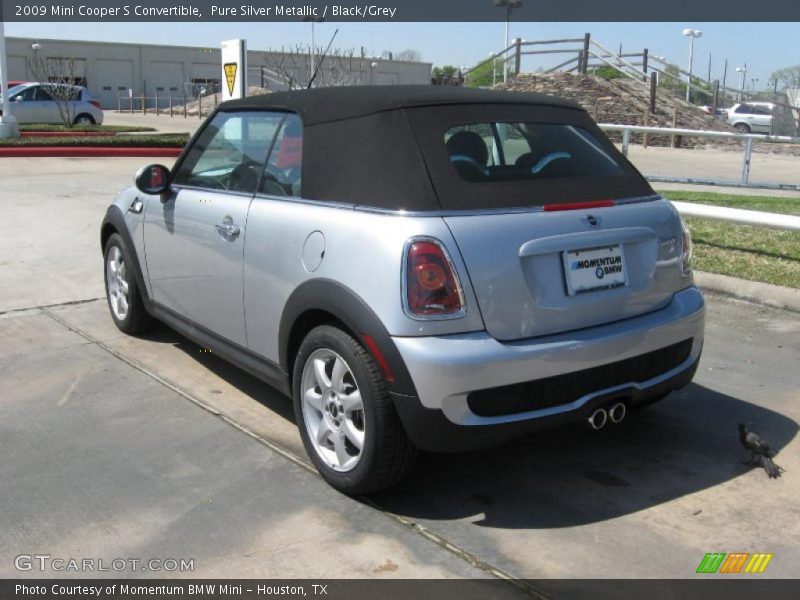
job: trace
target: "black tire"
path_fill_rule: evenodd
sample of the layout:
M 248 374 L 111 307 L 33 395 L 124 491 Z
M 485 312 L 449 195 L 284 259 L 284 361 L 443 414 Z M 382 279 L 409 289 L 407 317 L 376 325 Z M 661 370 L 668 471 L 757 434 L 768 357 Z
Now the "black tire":
M 134 335 L 143 333 L 153 327 L 155 320 L 147 312 L 135 277 L 133 264 L 130 259 L 132 252 L 119 234 L 115 233 L 107 239 L 104 250 L 104 278 L 107 303 L 112 317 L 118 329 L 127 334 Z M 113 252 L 113 248 L 118 250 L 125 265 L 124 280 L 127 284 L 127 310 L 122 319 L 119 317 L 112 305 L 112 295 L 109 285 L 109 255 Z
M 408 438 L 396 412 L 382 373 L 370 354 L 352 337 L 339 328 L 324 324 L 310 331 L 301 344 L 294 363 L 293 392 L 295 417 L 306 451 L 321 475 L 332 487 L 348 495 L 362 494 L 387 488 L 396 483 L 408 473 L 413 465 L 417 451 Z M 357 465 L 350 471 L 343 472 L 335 470 L 322 459 L 310 437 L 303 412 L 303 392 L 302 379 L 304 368 L 310 356 L 317 350 L 331 350 L 343 358 L 350 370 L 360 393 L 363 404 L 364 442 Z
M 92 115 L 85 113 L 81 113 L 74 118 L 73 124 L 78 125 L 82 119 L 87 119 L 91 125 L 96 124 L 94 117 Z
M 744 123 L 739 123 L 734 126 L 734 128 L 737 132 L 747 134 L 751 133 L 751 129 L 750 126 Z

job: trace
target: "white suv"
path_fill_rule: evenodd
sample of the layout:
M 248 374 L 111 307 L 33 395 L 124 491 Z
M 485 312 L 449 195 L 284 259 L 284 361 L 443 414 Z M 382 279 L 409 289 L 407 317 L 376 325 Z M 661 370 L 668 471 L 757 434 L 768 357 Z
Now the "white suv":
M 745 103 L 738 103 L 732 106 L 728 111 L 727 122 L 741 133 L 763 133 L 770 134 L 772 125 L 773 112 L 775 104 L 767 102 L 749 102 Z

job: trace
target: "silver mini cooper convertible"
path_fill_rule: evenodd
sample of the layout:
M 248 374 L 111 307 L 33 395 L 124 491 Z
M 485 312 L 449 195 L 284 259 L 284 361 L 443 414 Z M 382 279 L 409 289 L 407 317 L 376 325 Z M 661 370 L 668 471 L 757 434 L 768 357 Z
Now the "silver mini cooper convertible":
M 386 488 L 409 471 L 417 450 L 449 451 L 479 448 L 534 430 L 582 421 L 598 429 L 621 422 L 630 408 L 658 400 L 692 380 L 703 346 L 704 299 L 693 283 L 691 239 L 674 207 L 654 190 L 577 105 L 549 96 L 440 87 L 395 86 L 316 89 L 223 102 L 201 127 L 171 170 L 156 164 L 139 170 L 135 186 L 122 192 L 108 210 L 100 231 L 110 316 L 122 332 L 137 334 L 159 320 L 293 398 L 296 420 L 309 456 L 328 483 L 349 494 Z

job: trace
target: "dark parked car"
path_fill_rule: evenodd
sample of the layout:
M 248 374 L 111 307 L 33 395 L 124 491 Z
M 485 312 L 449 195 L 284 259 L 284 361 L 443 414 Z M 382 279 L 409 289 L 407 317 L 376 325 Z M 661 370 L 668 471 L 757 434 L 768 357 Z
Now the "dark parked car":
M 703 346 L 704 299 L 692 281 L 691 240 L 673 205 L 658 195 L 577 104 L 542 95 L 422 86 L 333 88 L 252 97 L 221 104 L 195 135 L 171 171 L 160 165 L 144 167 L 108 210 L 101 229 L 108 302 L 113 320 L 124 333 L 140 333 L 157 318 L 293 398 L 297 423 L 310 458 L 330 484 L 350 494 L 390 486 L 410 469 L 416 450 L 458 450 L 483 447 L 529 431 L 583 421 L 596 430 L 622 421 L 630 407 L 654 402 L 691 381 Z

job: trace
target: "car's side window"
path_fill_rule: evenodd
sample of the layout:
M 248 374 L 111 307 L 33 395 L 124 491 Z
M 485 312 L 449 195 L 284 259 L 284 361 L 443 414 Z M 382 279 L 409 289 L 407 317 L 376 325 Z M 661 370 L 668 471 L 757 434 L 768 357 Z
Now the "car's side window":
M 25 89 L 15 97 L 20 99 L 23 101 L 31 101 L 40 100 L 38 91 L 42 89 L 38 86 L 33 86 Z
M 753 110 L 753 107 L 747 104 L 742 104 L 734 111 L 738 114 L 752 114 Z
M 174 180 L 176 184 L 212 189 L 237 191 L 250 193 L 255 192 L 262 173 L 269 149 L 284 115 L 280 113 L 253 111 L 249 112 L 219 112 L 206 126 L 191 148 L 175 175 Z
M 299 117 L 294 114 L 287 114 L 276 139 L 265 169 L 260 188 L 261 193 L 284 196 L 301 196 L 302 139 L 302 124 Z
M 51 95 L 47 90 L 42 87 L 36 87 L 36 94 L 34 99 L 38 101 L 52 101 L 53 99 Z

